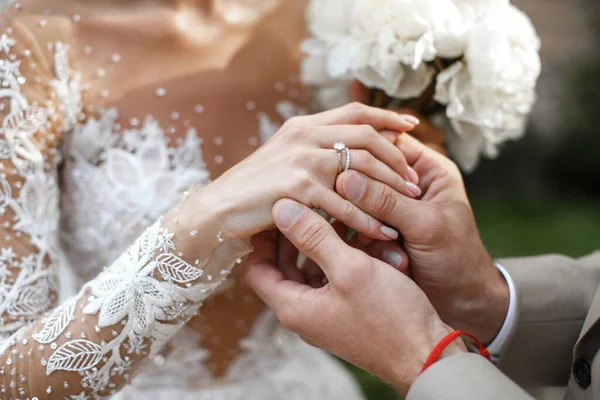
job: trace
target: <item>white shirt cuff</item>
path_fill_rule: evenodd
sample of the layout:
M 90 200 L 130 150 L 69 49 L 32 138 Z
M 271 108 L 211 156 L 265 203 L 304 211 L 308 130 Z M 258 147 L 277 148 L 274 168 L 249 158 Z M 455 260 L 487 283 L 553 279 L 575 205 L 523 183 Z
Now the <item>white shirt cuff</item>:
M 487 348 L 491 355 L 494 362 L 498 361 L 505 346 L 513 331 L 516 320 L 517 297 L 515 285 L 509 273 L 503 266 L 498 263 L 494 264 L 502 274 L 507 283 L 509 291 L 509 306 L 506 318 L 501 329 L 494 340 Z

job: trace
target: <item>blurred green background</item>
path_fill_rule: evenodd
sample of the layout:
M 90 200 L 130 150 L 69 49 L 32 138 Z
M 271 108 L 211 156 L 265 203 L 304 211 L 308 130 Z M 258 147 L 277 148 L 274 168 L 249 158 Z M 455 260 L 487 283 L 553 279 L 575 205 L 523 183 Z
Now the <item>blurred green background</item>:
M 600 248 L 600 130 L 597 123 L 600 118 L 600 57 L 597 44 L 600 40 L 600 5 L 594 0 L 573 1 L 569 0 L 521 0 L 513 2 L 530 15 L 543 42 L 542 51 L 544 70 L 539 85 L 539 101 L 531 120 L 529 131 L 522 141 L 511 143 L 504 147 L 500 158 L 496 160 L 485 160 L 473 174 L 464 177 L 484 242 L 496 258 L 554 253 L 578 257 Z M 370 400 L 399 399 L 388 387 L 377 379 L 350 366 Z

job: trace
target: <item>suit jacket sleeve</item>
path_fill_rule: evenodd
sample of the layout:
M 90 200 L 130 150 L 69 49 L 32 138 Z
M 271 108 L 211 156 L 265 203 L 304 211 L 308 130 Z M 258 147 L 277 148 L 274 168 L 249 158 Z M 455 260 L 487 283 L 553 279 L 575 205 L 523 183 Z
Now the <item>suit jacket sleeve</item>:
M 587 315 L 594 302 L 594 297 L 600 283 L 600 251 L 592 255 L 579 259 L 555 255 L 530 258 L 513 259 L 500 261 L 512 276 L 517 292 L 517 317 L 513 333 L 505 347 L 498 366 L 510 378 L 524 387 L 539 386 L 565 386 L 569 378 L 573 354 L 573 349 L 581 333 Z M 600 303 L 600 298 L 595 301 Z
M 419 376 L 409 392 L 406 400 L 477 400 L 481 399 L 492 400 L 502 400 L 506 399 L 517 400 L 532 400 L 533 398 L 496 368 L 493 364 L 480 355 L 466 353 L 442 359 L 436 363 Z

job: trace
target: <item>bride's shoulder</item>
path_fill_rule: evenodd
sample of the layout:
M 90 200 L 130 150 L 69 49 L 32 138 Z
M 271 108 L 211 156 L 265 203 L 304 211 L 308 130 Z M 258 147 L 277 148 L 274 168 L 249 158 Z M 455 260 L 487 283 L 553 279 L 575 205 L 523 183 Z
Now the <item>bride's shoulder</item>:
M 13 3 L 3 14 L 0 20 L 0 78 L 3 88 L 0 98 L 0 138 L 4 138 L 9 133 L 7 129 L 17 128 L 25 133 L 36 143 L 44 143 L 44 148 L 52 148 L 61 139 L 65 125 L 66 108 L 62 106 L 64 98 L 71 93 L 71 73 L 69 69 L 68 48 L 71 43 L 73 21 L 65 15 L 57 14 L 53 15 L 35 8 L 25 9 L 26 4 Z

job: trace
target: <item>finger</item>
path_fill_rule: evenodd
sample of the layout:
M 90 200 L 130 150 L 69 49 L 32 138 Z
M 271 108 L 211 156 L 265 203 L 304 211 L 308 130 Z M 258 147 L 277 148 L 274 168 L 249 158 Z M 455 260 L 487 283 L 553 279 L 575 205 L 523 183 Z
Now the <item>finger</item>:
M 341 266 L 354 262 L 358 252 L 346 244 L 336 233 L 331 225 L 314 211 L 295 201 L 286 199 L 278 202 L 273 209 L 273 218 L 278 228 L 290 241 L 300 251 L 319 265 L 329 280 L 331 280 L 330 273 L 337 265 Z
M 406 253 L 397 242 L 385 242 L 377 241 L 367 247 L 367 253 L 373 257 L 382 261 L 408 276 L 409 274 L 409 260 Z
M 355 171 L 350 171 L 340 175 L 337 181 L 336 189 L 340 195 L 357 206 L 364 212 L 380 221 L 397 229 L 404 234 L 414 232 L 418 227 L 424 216 L 431 217 L 432 213 L 431 204 L 406 197 L 384 184 Z
M 435 149 L 423 143 L 411 135 L 400 135 L 396 134 L 396 138 L 395 145 L 403 154 L 409 166 L 414 166 L 425 158 L 432 159 L 446 163 L 450 161 L 448 158 Z
M 313 205 L 314 207 L 325 211 L 330 215 L 347 226 L 364 235 L 370 238 L 384 241 L 395 240 L 399 237 L 399 233 L 394 229 L 383 224 L 375 217 L 370 215 L 358 206 L 341 197 L 330 189 L 323 186 L 317 196 L 313 196 L 318 199 Z
M 380 135 L 381 135 L 388 141 L 393 144 L 394 144 L 396 140 L 396 136 L 400 133 L 398 133 L 388 130 L 381 130 L 383 131 L 379 131 Z
M 382 182 L 408 197 L 415 198 L 419 197 L 422 193 L 420 188 L 414 183 L 405 179 L 387 165 L 374 156 L 368 150 L 350 150 L 350 157 L 349 168 L 353 170 L 359 171 L 375 180 Z M 318 165 L 328 165 L 327 176 L 332 177 L 337 177 L 337 173 L 340 167 L 340 160 L 337 154 L 331 150 L 320 150 L 318 156 L 324 161 Z M 345 164 L 347 155 L 344 151 L 341 158 L 341 162 Z M 335 182 L 325 182 L 331 188 Z
M 310 287 L 291 280 L 286 280 L 282 272 L 277 269 L 273 264 L 256 262 L 249 261 L 245 275 L 245 280 L 249 287 L 254 290 L 257 294 L 275 313 L 278 317 L 290 313 L 286 310 L 297 310 L 302 308 L 302 300 L 308 292 L 312 290 Z
M 309 116 L 303 117 L 303 122 L 312 125 L 369 125 L 376 129 L 389 129 L 398 132 L 404 132 L 412 130 L 419 122 L 413 116 L 400 115 L 392 111 L 371 107 L 358 103 L 352 103 L 342 107 Z
M 394 144 L 397 149 L 401 151 L 406 160 L 408 165 L 411 166 L 415 164 L 423 154 L 426 146 L 421 143 L 410 134 L 405 134 L 401 135 L 395 132 L 387 130 L 384 130 L 380 133 L 387 136 L 393 134 L 394 136 Z
M 278 262 L 277 264 L 280 270 L 287 279 L 295 281 L 299 283 L 305 283 L 303 275 L 298 266 L 298 251 L 285 236 L 279 233 L 277 241 L 278 247 L 277 252 Z
M 311 136 L 315 142 L 322 148 L 328 150 L 333 149 L 335 143 L 341 142 L 350 149 L 361 149 L 369 152 L 374 157 L 384 163 L 403 178 L 408 180 L 408 164 L 406 159 L 402 152 L 393 144 L 373 128 L 367 125 L 344 125 L 340 126 L 334 126 L 316 127 L 311 130 Z
M 446 135 L 444 131 L 436 126 L 427 118 L 421 115 L 416 111 L 406 107 L 395 110 L 398 114 L 409 114 L 414 116 L 420 120 L 420 124 L 411 131 L 411 136 L 415 138 L 425 145 L 434 149 L 435 150 L 444 154 L 444 146 Z
M 397 136 L 396 145 L 403 153 L 406 157 L 409 164 L 416 171 L 419 176 L 419 186 L 423 192 L 429 192 L 425 198 L 433 196 L 434 193 L 430 191 L 432 183 L 441 178 L 452 179 L 457 181 L 453 188 L 459 190 L 452 190 L 452 195 L 464 197 L 464 193 L 461 174 L 458 168 L 450 159 L 412 137 L 408 135 Z

